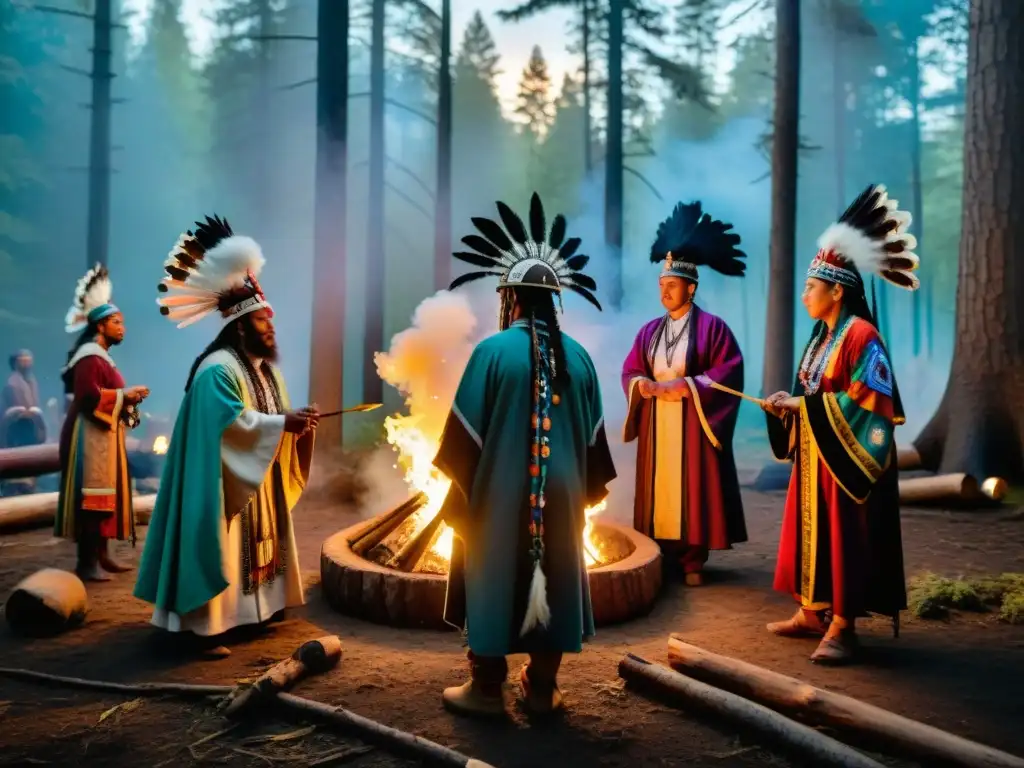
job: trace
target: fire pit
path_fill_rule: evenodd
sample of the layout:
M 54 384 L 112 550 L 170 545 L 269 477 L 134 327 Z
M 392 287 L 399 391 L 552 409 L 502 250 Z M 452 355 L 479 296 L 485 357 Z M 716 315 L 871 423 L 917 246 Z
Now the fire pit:
M 452 629 L 442 620 L 452 533 L 441 521 L 426 494 L 418 493 L 391 511 L 344 530 L 325 540 L 321 555 L 322 589 L 329 603 L 341 613 L 392 626 Z M 631 529 L 593 517 L 603 506 L 589 510 L 584 542 L 595 621 L 599 626 L 620 622 L 646 613 L 654 603 L 661 586 L 661 556 L 655 541 Z

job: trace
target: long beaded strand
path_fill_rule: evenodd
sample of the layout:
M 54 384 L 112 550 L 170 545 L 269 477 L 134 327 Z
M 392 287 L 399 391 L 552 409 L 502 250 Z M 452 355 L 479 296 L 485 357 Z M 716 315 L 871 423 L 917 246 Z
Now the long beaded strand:
M 533 342 L 535 353 L 535 372 L 533 410 L 531 421 L 533 435 L 530 466 L 531 486 L 530 498 L 531 516 L 529 529 L 532 540 L 531 553 L 535 563 L 541 563 L 544 555 L 543 528 L 543 510 L 546 504 L 545 491 L 550 445 L 548 433 L 551 427 L 550 412 L 552 397 L 550 382 L 551 374 L 551 364 L 548 345 L 545 336 L 536 332 L 536 328 L 532 324 Z

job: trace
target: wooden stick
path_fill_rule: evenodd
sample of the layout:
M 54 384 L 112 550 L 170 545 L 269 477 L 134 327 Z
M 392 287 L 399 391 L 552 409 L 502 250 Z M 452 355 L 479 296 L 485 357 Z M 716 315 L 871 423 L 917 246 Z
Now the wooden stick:
M 755 397 L 728 387 L 712 380 L 708 379 L 709 385 L 714 388 L 725 393 L 750 401 L 760 406 L 764 403 L 763 399 Z
M 804 725 L 795 722 L 765 707 L 680 674 L 660 664 L 653 664 L 630 653 L 619 664 L 619 674 L 624 680 L 648 685 L 671 698 L 684 701 L 723 717 L 738 721 L 801 754 L 803 758 L 812 761 L 814 765 L 847 768 L 882 768 L 882 764 L 831 738 Z
M 392 728 L 360 716 L 339 707 L 334 707 L 286 693 L 280 693 L 274 699 L 288 708 L 317 716 L 351 730 L 368 742 L 375 742 L 397 754 L 405 754 L 431 765 L 455 768 L 495 768 L 490 765 L 415 735 Z M 178 695 L 190 697 L 227 696 L 235 689 L 231 686 L 196 685 L 168 683 L 147 683 L 125 684 L 54 675 L 22 669 L 0 668 L 0 676 L 36 682 L 43 681 L 83 689 L 140 695 Z
M 387 513 L 374 518 L 350 540 L 352 551 L 361 556 L 365 554 L 389 535 L 428 501 L 426 495 L 420 492 L 405 501 L 397 507 Z
M 327 418 L 349 413 L 360 412 L 366 412 L 374 410 L 382 406 L 382 403 L 367 403 L 347 408 L 320 414 L 319 419 Z
M 436 514 L 425 526 L 410 539 L 394 557 L 389 565 L 405 572 L 412 572 L 424 555 L 434 536 L 442 522 L 441 514 Z
M 669 663 L 686 674 L 763 704 L 781 712 L 797 713 L 813 724 L 835 726 L 928 764 L 938 762 L 971 768 L 1024 768 L 1024 760 L 849 697 L 817 688 L 790 677 L 732 658 L 712 653 L 685 642 L 677 635 L 672 635 L 668 642 Z
M 255 704 L 269 700 L 281 692 L 287 690 L 300 680 L 310 674 L 321 674 L 336 666 L 342 655 L 341 639 L 332 635 L 305 643 L 296 650 L 291 657 L 273 666 L 253 683 L 236 689 L 226 706 L 224 714 L 228 717 L 236 717 Z

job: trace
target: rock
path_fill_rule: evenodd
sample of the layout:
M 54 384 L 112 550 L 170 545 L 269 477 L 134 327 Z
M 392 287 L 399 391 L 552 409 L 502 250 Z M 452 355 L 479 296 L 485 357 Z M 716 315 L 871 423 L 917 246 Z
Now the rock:
M 73 573 L 48 567 L 33 574 L 22 581 L 14 588 L 5 605 L 5 614 L 8 623 L 16 634 L 33 637 L 42 637 L 56 635 L 80 625 L 88 612 L 88 598 L 84 583 Z

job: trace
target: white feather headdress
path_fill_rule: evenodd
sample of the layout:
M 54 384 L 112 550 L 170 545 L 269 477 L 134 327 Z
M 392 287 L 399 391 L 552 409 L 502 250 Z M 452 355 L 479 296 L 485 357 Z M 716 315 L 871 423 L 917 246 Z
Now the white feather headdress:
M 89 313 L 98 308 L 109 304 L 112 296 L 112 286 L 107 268 L 100 263 L 92 268 L 78 281 L 75 292 L 73 302 L 66 315 L 65 322 L 67 333 L 74 333 L 87 327 L 89 320 Z
M 907 231 L 912 219 L 910 212 L 898 210 L 898 200 L 889 198 L 884 185 L 871 185 L 849 206 L 838 221 L 825 230 L 818 240 L 819 250 L 808 271 L 808 277 L 815 277 L 852 286 L 862 283 L 862 276 L 875 275 L 894 285 L 913 291 L 919 287 L 919 281 L 914 272 L 919 266 L 919 258 L 913 251 L 917 244 L 916 238 Z
M 196 230 L 183 233 L 165 261 L 164 268 L 168 275 L 157 288 L 166 295 L 156 299 L 161 313 L 177 323 L 179 328 L 187 326 L 218 310 L 226 323 L 258 309 L 270 309 L 257 279 L 265 263 L 261 248 L 253 238 L 234 234 L 227 221 L 215 215 L 204 222 L 196 222 Z

